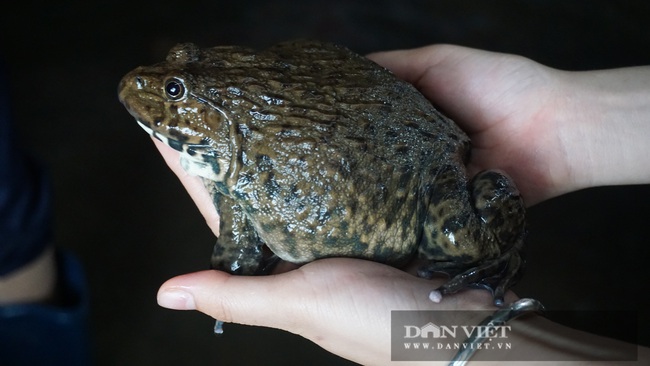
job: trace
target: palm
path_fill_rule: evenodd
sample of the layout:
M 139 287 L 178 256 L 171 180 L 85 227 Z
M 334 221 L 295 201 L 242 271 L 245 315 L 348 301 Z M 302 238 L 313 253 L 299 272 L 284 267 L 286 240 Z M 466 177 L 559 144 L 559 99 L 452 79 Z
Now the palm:
M 298 334 L 341 356 L 363 364 L 384 364 L 390 357 L 390 326 L 392 310 L 493 310 L 490 293 L 482 290 L 466 290 L 447 297 L 439 305 L 428 300 L 428 293 L 439 286 L 443 280 L 425 280 L 386 265 L 364 260 L 345 258 L 331 258 L 314 261 L 294 270 L 270 276 L 233 276 L 219 271 L 203 271 L 173 278 L 163 285 L 161 291 L 180 288 L 192 293 L 198 310 L 218 319 L 231 322 L 279 328 Z M 508 302 L 516 298 L 510 292 Z M 475 324 L 476 318 L 468 321 Z

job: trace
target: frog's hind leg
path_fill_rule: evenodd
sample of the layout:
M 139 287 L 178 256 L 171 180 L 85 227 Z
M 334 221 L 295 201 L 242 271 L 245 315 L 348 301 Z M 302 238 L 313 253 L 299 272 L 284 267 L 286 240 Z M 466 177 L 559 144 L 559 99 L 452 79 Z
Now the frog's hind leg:
M 496 268 L 492 276 L 487 276 L 475 285 L 492 291 L 495 305 L 499 306 L 503 304 L 504 293 L 517 282 L 523 274 L 524 261 L 522 255 L 522 251 L 526 234 L 525 213 L 525 205 L 519 192 L 510 178 L 500 171 L 488 170 L 477 174 L 471 182 L 475 209 L 481 221 L 485 223 L 485 227 L 488 234 L 487 239 L 492 240 L 498 244 L 501 255 L 478 266 L 479 271 L 483 266 Z
M 446 273 L 451 279 L 437 290 L 440 295 L 454 293 L 466 287 L 477 287 L 489 290 L 492 294 L 496 305 L 503 305 L 503 297 L 506 290 L 515 284 L 521 274 L 523 262 L 520 252 L 522 248 L 525 231 L 524 206 L 519 193 L 508 177 L 497 171 L 487 171 L 479 173 L 469 185 L 470 189 L 466 189 L 464 180 L 457 170 L 449 168 L 436 177 L 432 199 L 424 229 L 423 243 L 419 250 L 420 258 L 427 260 L 428 264 L 419 269 L 418 275 L 429 279 L 437 273 Z M 474 210 L 464 209 L 469 201 Z

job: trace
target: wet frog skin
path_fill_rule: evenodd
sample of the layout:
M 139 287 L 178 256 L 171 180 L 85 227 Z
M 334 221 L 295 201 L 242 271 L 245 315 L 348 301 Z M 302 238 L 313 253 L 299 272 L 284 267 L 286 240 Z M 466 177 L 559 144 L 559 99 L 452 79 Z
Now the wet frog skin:
M 413 86 L 396 78 L 392 73 L 343 47 L 321 42 L 297 41 L 281 43 L 260 52 L 234 45 L 202 49 L 193 44 L 179 44 L 171 50 L 165 62 L 132 70 L 119 83 L 119 99 L 147 132 L 180 152 L 182 166 L 190 173 L 201 176 L 220 214 L 220 234 L 212 256 L 212 268 L 243 275 L 265 273 L 275 257 L 298 264 L 326 257 L 349 257 L 362 258 L 399 266 L 417 257 L 425 263 L 417 274 L 429 278 L 440 272 L 451 277 L 439 290 L 449 294 L 468 286 L 485 287 L 493 292 L 496 303 L 501 305 L 504 291 L 517 280 L 522 261 L 519 253 L 525 232 L 524 205 L 515 185 L 499 171 L 484 171 L 469 180 L 464 166 L 470 151 L 470 140 L 452 121 L 440 113 Z M 265 244 L 275 256 L 265 255 Z

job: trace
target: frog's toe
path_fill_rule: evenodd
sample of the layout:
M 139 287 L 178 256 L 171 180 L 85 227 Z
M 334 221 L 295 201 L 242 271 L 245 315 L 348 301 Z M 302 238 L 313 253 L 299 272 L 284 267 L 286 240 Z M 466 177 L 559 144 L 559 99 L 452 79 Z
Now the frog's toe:
M 217 320 L 215 321 L 214 330 L 214 334 L 218 336 L 221 336 L 224 332 L 223 328 L 224 322 L 219 320 Z
M 486 278 L 478 283 L 477 286 L 486 289 L 492 293 L 495 306 L 502 306 L 504 303 L 504 296 L 506 291 L 510 288 L 515 285 L 523 273 L 523 261 L 518 253 L 509 255 L 504 258 L 507 261 L 501 272 L 490 278 Z
M 468 287 L 489 289 L 494 295 L 494 290 L 497 286 L 493 284 L 498 276 L 492 274 L 500 272 L 502 265 L 500 258 L 495 260 L 489 261 L 475 267 L 470 268 L 460 272 L 461 273 L 450 274 L 450 279 L 437 289 L 442 295 L 452 294 Z

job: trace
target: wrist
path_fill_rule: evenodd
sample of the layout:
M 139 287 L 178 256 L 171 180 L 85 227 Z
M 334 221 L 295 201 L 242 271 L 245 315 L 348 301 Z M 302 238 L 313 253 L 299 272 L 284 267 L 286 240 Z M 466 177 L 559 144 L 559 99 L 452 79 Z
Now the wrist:
M 513 347 L 509 355 L 511 359 L 519 361 L 530 359 L 537 361 L 545 361 L 560 365 L 564 364 L 577 365 L 581 364 L 590 365 L 597 361 L 606 361 L 615 362 L 627 360 L 633 360 L 647 362 L 649 349 L 632 344 L 570 328 L 551 321 L 539 315 L 533 315 L 516 320 L 511 323 L 511 331 L 508 335 Z
M 559 79 L 562 85 L 558 121 L 558 136 L 566 158 L 568 173 L 562 185 L 565 192 L 594 186 L 650 183 L 650 169 L 639 168 L 639 162 L 644 161 L 650 154 L 650 148 L 647 142 L 650 137 L 650 77 L 650 67 L 636 67 L 620 69 L 582 72 L 559 72 Z

